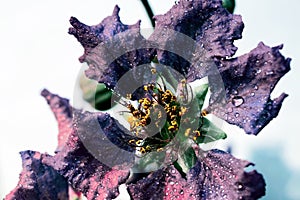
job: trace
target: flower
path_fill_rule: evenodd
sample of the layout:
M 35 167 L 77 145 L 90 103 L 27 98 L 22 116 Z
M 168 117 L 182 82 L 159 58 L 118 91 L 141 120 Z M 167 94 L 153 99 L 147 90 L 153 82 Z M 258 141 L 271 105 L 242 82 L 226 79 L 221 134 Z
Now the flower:
M 131 199 L 257 199 L 265 194 L 265 183 L 262 175 L 254 170 L 249 172 L 244 170 L 253 163 L 238 159 L 223 151 L 214 149 L 209 151 L 199 149 L 199 144 L 226 138 L 226 134 L 216 127 L 206 118 L 206 114 L 213 114 L 229 123 L 239 126 L 248 134 L 257 135 L 273 118 L 277 116 L 283 101 L 287 95 L 283 94 L 272 101 L 270 94 L 281 77 L 290 70 L 290 58 L 285 59 L 279 51 L 283 46 L 270 48 L 262 43 L 249 53 L 239 57 L 232 58 L 237 49 L 233 44 L 234 40 L 241 38 L 243 23 L 240 16 L 231 14 L 224 8 L 220 0 L 200 0 L 194 1 L 182 0 L 172 7 L 166 14 L 155 16 L 156 26 L 150 37 L 146 40 L 140 33 L 139 22 L 133 25 L 123 25 L 118 15 L 120 9 L 116 6 L 112 15 L 106 18 L 98 25 L 88 26 L 73 17 L 69 20 L 73 27 L 68 32 L 77 38 L 84 48 L 84 53 L 79 60 L 87 63 L 89 67 L 86 71 L 87 77 L 103 83 L 117 95 L 116 99 L 128 109 L 130 129 L 126 129 L 120 122 L 107 113 L 93 113 L 72 108 L 67 100 L 51 93 L 46 90 L 42 91 L 59 124 L 58 148 L 54 156 L 27 151 L 28 157 L 22 157 L 24 163 L 38 160 L 40 167 L 48 173 L 54 173 L 53 177 L 62 176 L 76 192 L 81 192 L 89 199 L 112 199 L 119 195 L 118 186 L 125 183 Z M 16 187 L 5 199 L 19 198 L 27 192 L 26 188 L 31 189 L 28 198 L 42 198 L 44 194 L 39 191 L 39 184 L 44 185 L 48 183 L 36 169 L 31 168 L 24 164 L 23 174 L 36 173 L 30 182 L 26 182 L 27 176 L 20 176 L 21 186 Z M 208 85 L 203 85 L 194 94 L 188 84 L 205 76 L 208 80 Z M 208 107 L 202 110 L 209 85 L 211 93 Z M 59 195 L 57 191 L 48 191 L 52 196 L 44 197 L 50 199 Z M 149 124 L 155 124 L 154 129 L 149 129 Z M 137 100 L 137 107 L 131 102 Z

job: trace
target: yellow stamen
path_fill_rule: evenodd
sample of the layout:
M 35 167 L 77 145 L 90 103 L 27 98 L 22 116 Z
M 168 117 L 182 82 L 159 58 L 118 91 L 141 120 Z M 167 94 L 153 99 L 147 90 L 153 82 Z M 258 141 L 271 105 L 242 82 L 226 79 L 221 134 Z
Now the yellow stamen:
M 204 109 L 205 110 L 202 110 L 201 114 L 202 116 L 206 116 L 208 113 L 208 111 Z
M 159 148 L 158 147 L 157 152 L 159 152 L 163 151 L 163 148 Z
M 186 129 L 185 134 L 186 137 L 188 137 L 191 131 L 191 128 L 187 128 L 189 129 Z

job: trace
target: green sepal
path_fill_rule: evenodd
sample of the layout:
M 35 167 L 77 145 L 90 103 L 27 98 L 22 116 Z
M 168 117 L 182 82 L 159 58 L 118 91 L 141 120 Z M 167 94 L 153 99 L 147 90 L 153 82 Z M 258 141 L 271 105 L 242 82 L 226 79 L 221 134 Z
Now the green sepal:
M 231 13 L 235 12 L 234 11 L 235 5 L 235 0 L 223 0 L 222 3 L 224 8 L 225 8 Z
M 201 110 L 203 106 L 205 99 L 206 96 L 208 91 L 209 85 L 207 84 L 203 84 L 199 86 L 194 89 L 194 93 L 196 94 L 195 99 L 196 97 L 198 108 L 199 106 L 199 110 Z
M 105 86 L 105 84 L 101 83 L 97 83 L 96 81 L 88 79 L 83 73 L 80 78 L 80 88 L 82 92 L 82 96 L 84 100 L 88 102 L 91 106 L 101 111 L 111 109 L 115 104 L 112 105 L 111 100 L 112 95 L 112 91 Z
M 193 148 L 191 147 L 189 147 L 184 153 L 182 156 L 183 161 L 185 165 L 188 168 L 186 169 L 190 169 L 196 164 L 197 160 L 197 157 Z
M 97 84 L 96 92 L 95 95 L 94 100 L 95 104 L 95 108 L 99 110 L 105 110 L 109 109 L 114 105 L 111 105 L 111 103 L 112 91 L 107 88 L 106 87 L 104 84 Z
M 165 161 L 166 152 L 164 151 L 158 152 L 154 151 L 152 152 L 146 153 L 144 156 L 139 159 L 131 169 L 133 173 L 139 173 L 144 170 L 153 171 L 154 171 L 160 168 L 160 166 L 162 166 Z M 148 170 L 147 168 L 148 166 Z
M 177 162 L 179 161 L 175 161 L 173 164 L 173 165 L 181 175 L 182 178 L 186 178 L 186 174 L 183 169 L 182 166 Z
M 227 136 L 225 132 L 221 129 L 214 125 L 211 121 L 204 117 L 202 118 L 204 119 L 200 119 L 200 123 L 203 125 L 200 125 L 199 132 L 200 130 L 200 136 L 198 137 L 197 138 L 195 142 L 198 144 L 205 143 L 213 142 L 221 139 L 225 139 Z

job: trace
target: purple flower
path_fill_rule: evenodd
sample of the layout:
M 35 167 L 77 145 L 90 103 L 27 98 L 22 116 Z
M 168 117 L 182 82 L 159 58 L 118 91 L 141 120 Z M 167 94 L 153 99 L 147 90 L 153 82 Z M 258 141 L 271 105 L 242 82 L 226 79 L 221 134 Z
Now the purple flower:
M 265 194 L 265 183 L 262 175 L 254 170 L 249 172 L 244 170 L 253 163 L 235 158 L 227 152 L 214 149 L 209 151 L 200 150 L 198 144 L 224 139 L 226 135 L 211 124 L 205 116 L 212 113 L 231 124 L 239 126 L 248 134 L 257 135 L 278 113 L 286 93 L 273 100 L 269 97 L 279 79 L 290 70 L 290 59 L 285 59 L 280 53 L 281 46 L 271 48 L 261 43 L 249 53 L 232 59 L 237 49 L 232 42 L 240 38 L 244 26 L 240 16 L 231 14 L 223 7 L 221 0 L 202 0 L 194 1 L 182 0 L 172 7 L 166 14 L 155 16 L 156 26 L 149 38 L 145 39 L 140 32 L 139 22 L 133 25 L 123 25 L 118 15 L 120 9 L 116 6 L 112 15 L 106 18 L 98 25 L 88 26 L 73 17 L 69 20 L 73 26 L 68 32 L 77 38 L 84 48 L 84 53 L 80 58 L 80 62 L 87 62 L 89 67 L 86 71 L 87 77 L 103 83 L 122 99 L 130 93 L 129 99 L 138 101 L 138 107 L 133 106 L 128 100 L 122 103 L 128 108 L 130 129 L 126 129 L 118 120 L 105 113 L 93 113 L 72 108 L 67 100 L 45 90 L 41 93 L 46 99 L 59 124 L 58 148 L 54 156 L 32 152 L 28 153 L 30 160 L 36 161 L 45 172 L 54 174 L 50 179 L 57 176 L 64 178 L 61 184 L 66 180 L 75 191 L 81 192 L 89 199 L 112 199 L 119 195 L 118 185 L 126 184 L 131 199 L 257 199 Z M 35 168 L 25 167 L 20 177 L 21 186 L 16 187 L 5 199 L 14 199 L 26 194 L 30 198 L 42 198 L 44 194 L 40 194 L 39 186 L 47 184 L 48 179 L 40 179 L 41 174 Z M 208 89 L 204 87 L 200 93 L 193 94 L 187 84 L 206 77 L 211 93 L 208 107 L 202 110 L 203 102 Z M 60 193 L 53 189 L 45 199 L 66 199 L 66 197 L 57 197 Z M 152 134 L 148 125 L 152 123 L 162 128 Z M 22 174 L 37 173 L 28 183 Z M 196 98 L 197 107 L 189 106 L 180 97 L 191 103 Z M 145 170 L 154 165 L 159 165 L 155 171 Z M 173 70 L 166 70 L 162 65 L 170 66 Z M 25 189 L 30 187 L 30 193 Z

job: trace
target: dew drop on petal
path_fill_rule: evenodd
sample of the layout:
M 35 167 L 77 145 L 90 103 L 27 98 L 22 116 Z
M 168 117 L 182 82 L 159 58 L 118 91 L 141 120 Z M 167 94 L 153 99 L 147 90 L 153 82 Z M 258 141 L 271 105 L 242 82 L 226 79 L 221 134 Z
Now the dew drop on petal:
M 238 93 L 238 91 L 234 89 L 232 90 L 232 94 L 237 95 Z
M 236 107 L 237 107 L 241 106 L 244 102 L 244 101 L 243 97 L 239 96 L 235 96 L 232 100 L 232 104 Z
M 264 74 L 268 75 L 272 75 L 274 72 L 272 71 L 268 71 Z

